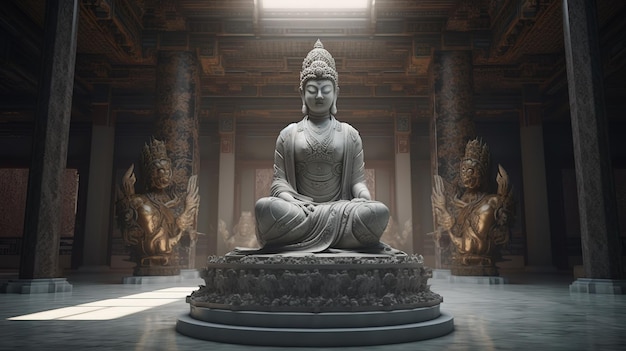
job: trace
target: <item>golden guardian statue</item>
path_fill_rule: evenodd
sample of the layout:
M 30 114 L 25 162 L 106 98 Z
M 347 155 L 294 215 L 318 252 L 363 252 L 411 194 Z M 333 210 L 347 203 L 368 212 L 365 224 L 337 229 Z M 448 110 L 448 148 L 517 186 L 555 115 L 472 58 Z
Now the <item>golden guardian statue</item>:
M 460 186 L 455 189 L 453 185 L 447 183 L 438 175 L 434 175 L 434 184 L 431 198 L 436 223 L 435 240 L 443 242 L 446 235 L 454 247 L 451 271 L 452 275 L 475 276 L 498 276 L 498 271 L 495 264 L 500 258 L 500 248 L 509 241 L 509 228 L 512 223 L 515 207 L 507 172 L 499 164 L 496 179 L 498 185 L 497 194 L 490 194 L 485 191 L 489 162 L 489 151 L 487 146 L 475 138 L 466 144 L 465 154 L 460 163 L 460 171 L 457 182 Z
M 118 189 L 118 197 L 116 207 L 119 226 L 126 244 L 131 250 L 130 257 L 136 264 L 134 275 L 139 276 L 170 275 L 177 275 L 180 271 L 177 254 L 175 248 L 184 235 L 189 235 L 192 241 L 196 239 L 197 233 L 193 227 L 199 204 L 199 199 L 196 174 L 189 178 L 186 193 L 178 194 L 172 185 L 172 177 L 173 173 L 171 161 L 167 154 L 165 143 L 153 138 L 150 142 L 145 144 L 141 156 L 142 171 L 145 183 L 145 194 L 135 194 L 135 180 L 134 165 L 131 165 L 123 177 L 121 189 Z

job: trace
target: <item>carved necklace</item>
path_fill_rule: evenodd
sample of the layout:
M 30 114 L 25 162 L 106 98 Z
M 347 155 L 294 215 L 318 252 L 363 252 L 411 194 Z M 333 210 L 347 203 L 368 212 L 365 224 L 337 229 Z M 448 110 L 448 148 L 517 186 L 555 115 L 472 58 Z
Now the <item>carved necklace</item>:
M 320 127 L 319 127 L 309 119 L 307 121 L 307 126 L 316 134 L 321 135 L 325 133 L 329 130 L 332 125 L 332 120 L 329 120 L 324 126 Z
M 334 150 L 332 143 L 334 134 L 332 132 L 334 125 L 334 120 L 330 120 L 327 125 L 321 128 L 312 128 L 310 120 L 305 123 L 304 133 L 306 141 L 309 147 L 307 151 L 307 159 L 322 160 L 332 162 Z

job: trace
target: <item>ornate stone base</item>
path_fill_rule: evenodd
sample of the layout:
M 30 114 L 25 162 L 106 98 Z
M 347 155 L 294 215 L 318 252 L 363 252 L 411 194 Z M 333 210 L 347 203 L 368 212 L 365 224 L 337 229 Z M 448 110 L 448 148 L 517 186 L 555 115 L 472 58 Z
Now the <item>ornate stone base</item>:
M 440 312 L 438 306 L 407 310 L 398 310 L 386 312 L 344 312 L 322 313 L 260 312 L 217 310 L 192 306 L 190 315 L 180 315 L 175 329 L 182 334 L 195 338 L 220 342 L 253 345 L 292 347 L 332 347 L 378 345 L 410 342 L 443 336 L 454 330 L 453 316 Z
M 426 281 L 431 277 L 431 270 L 424 267 L 422 256 L 395 256 L 371 254 L 311 254 L 300 256 L 270 255 L 229 255 L 222 257 L 210 257 L 208 267 L 201 274 L 207 284 L 187 298 L 192 306 L 236 310 L 311 312 L 366 311 L 379 310 L 409 309 L 437 305 L 443 301 L 441 296 L 430 291 Z
M 368 345 L 414 341 L 444 335 L 454 330 L 453 318 L 438 311 L 443 298 L 430 290 L 427 281 L 431 276 L 431 270 L 425 267 L 421 256 L 342 253 L 311 254 L 291 253 L 280 255 L 232 255 L 209 258 L 209 264 L 201 274 L 207 284 L 188 296 L 191 313 L 178 319 L 177 330 L 183 334 L 199 338 L 223 342 L 281 346 L 329 346 Z

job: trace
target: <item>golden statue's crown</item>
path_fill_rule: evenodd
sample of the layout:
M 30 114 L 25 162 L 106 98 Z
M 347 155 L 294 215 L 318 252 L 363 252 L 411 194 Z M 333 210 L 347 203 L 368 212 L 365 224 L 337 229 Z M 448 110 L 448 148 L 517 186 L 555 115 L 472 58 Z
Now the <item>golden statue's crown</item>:
M 473 139 L 475 140 L 471 140 L 466 144 L 465 153 L 463 160 L 472 160 L 477 162 L 483 168 L 483 172 L 487 170 L 489 165 L 489 151 L 488 146 L 478 139 Z
M 335 61 L 331 54 L 326 50 L 324 48 L 320 40 L 318 38 L 313 49 L 308 54 L 303 61 L 302 66 L 302 70 L 300 74 L 300 90 L 302 90 L 305 82 L 310 79 L 329 79 L 333 81 L 336 87 L 338 86 L 338 74 L 336 70 Z
M 149 143 L 145 143 L 142 151 L 141 158 L 142 163 L 144 171 L 148 171 L 151 164 L 155 161 L 166 159 L 170 159 L 168 157 L 165 143 L 152 137 Z

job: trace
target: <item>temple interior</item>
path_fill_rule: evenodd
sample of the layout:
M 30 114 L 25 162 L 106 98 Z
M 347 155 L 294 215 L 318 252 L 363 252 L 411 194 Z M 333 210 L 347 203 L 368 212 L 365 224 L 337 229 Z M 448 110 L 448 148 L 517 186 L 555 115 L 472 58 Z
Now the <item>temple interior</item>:
M 381 240 L 396 248 L 422 257 L 432 270 L 445 269 L 432 236 L 436 230 L 431 199 L 433 175 L 448 172 L 447 165 L 460 162 L 449 146 L 470 133 L 489 146 L 488 192 L 495 193 L 498 164 L 507 171 L 516 207 L 498 269 L 507 284 L 487 285 L 454 282 L 434 277 L 429 280 L 432 290 L 445 297 L 441 308 L 454 316 L 455 331 L 443 337 L 413 343 L 365 347 L 372 350 L 406 350 L 438 348 L 449 350 L 545 349 L 556 350 L 619 350 L 626 344 L 624 333 L 626 228 L 626 2 L 619 0 L 520 0 L 362 1 L 364 7 L 336 7 L 329 1 L 324 9 L 275 7 L 267 0 L 10 0 L 0 3 L 0 292 L 13 280 L 63 277 L 71 288 L 49 294 L 0 294 L 0 349 L 88 349 L 187 350 L 203 347 L 219 350 L 276 349 L 215 343 L 186 337 L 175 331 L 176 318 L 189 310 L 184 297 L 204 282 L 196 276 L 169 283 L 121 284 L 134 271 L 116 213 L 117 194 L 131 164 L 139 171 L 141 150 L 157 130 L 187 131 L 190 172 L 197 175 L 200 201 L 196 222 L 198 237 L 185 265 L 191 270 L 202 270 L 209 256 L 226 254 L 237 246 L 256 247 L 254 203 L 271 191 L 275 141 L 282 127 L 302 119 L 302 101 L 298 88 L 302 60 L 319 38 L 334 57 L 340 79 L 336 118 L 355 127 L 363 140 L 366 182 L 373 198 L 389 207 L 391 218 Z M 168 294 L 159 305 L 137 303 L 135 310 L 87 314 L 54 311 L 151 292 Z M 600 294 L 572 291 L 570 284 L 584 278 L 612 281 L 616 294 Z

